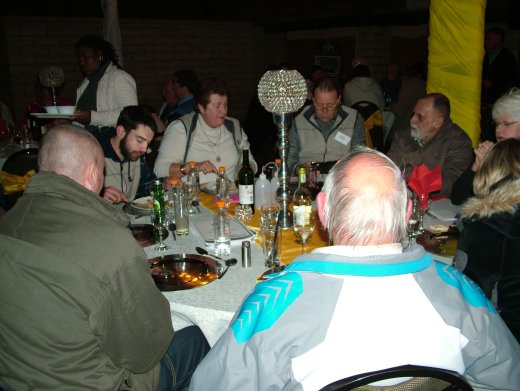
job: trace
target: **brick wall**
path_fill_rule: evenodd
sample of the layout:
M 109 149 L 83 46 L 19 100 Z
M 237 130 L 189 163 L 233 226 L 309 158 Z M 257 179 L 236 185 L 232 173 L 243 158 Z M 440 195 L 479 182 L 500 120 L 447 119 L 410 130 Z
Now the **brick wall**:
M 139 102 L 150 104 L 158 109 L 161 104 L 161 94 L 164 82 L 176 69 L 191 68 L 201 77 L 211 75 L 221 78 L 229 84 L 231 98 L 230 115 L 241 119 L 245 117 L 250 98 L 256 93 L 256 85 L 267 64 L 285 62 L 285 34 L 267 34 L 251 23 L 150 20 L 120 20 L 125 68 L 137 81 Z M 16 118 L 21 120 L 27 104 L 34 96 L 34 85 L 38 71 L 50 65 L 59 65 L 65 70 L 66 83 L 61 95 L 75 100 L 75 89 L 83 78 L 75 61 L 74 44 L 82 35 L 102 33 L 101 19 L 94 18 L 2 17 L 1 24 L 4 40 L 0 42 L 0 60 L 2 73 L 0 77 L 0 96 L 11 107 Z
M 379 79 L 383 76 L 385 64 L 390 61 L 392 37 L 400 36 L 407 37 L 427 36 L 427 26 L 370 26 L 315 30 L 305 30 L 286 33 L 267 33 L 254 23 L 124 19 L 120 21 L 125 68 L 137 81 L 139 101 L 159 108 L 161 104 L 161 93 L 164 82 L 176 70 L 182 68 L 192 68 L 199 76 L 214 75 L 229 83 L 231 94 L 230 115 L 244 120 L 249 101 L 256 92 L 256 86 L 265 68 L 269 65 L 287 61 L 288 48 L 294 41 L 301 40 L 355 37 L 355 55 L 367 57 L 373 76 Z M 75 90 L 82 78 L 75 59 L 74 44 L 82 36 L 88 34 L 102 34 L 102 21 L 98 18 L 75 18 L 4 16 L 0 19 L 0 97 L 11 107 L 16 118 L 21 120 L 27 104 L 33 97 L 36 76 L 40 70 L 50 65 L 59 65 L 65 70 L 66 82 L 62 95 L 75 100 Z M 519 32 L 510 30 L 503 26 L 507 31 L 506 46 L 517 56 L 519 51 Z M 309 69 L 312 64 L 299 64 L 302 71 Z

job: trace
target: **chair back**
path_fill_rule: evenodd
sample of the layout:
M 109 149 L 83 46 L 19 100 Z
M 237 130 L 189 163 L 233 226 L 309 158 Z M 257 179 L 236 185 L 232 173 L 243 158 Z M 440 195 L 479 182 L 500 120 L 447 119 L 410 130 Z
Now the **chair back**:
M 462 391 L 473 391 L 473 389 L 462 375 L 454 371 L 444 369 L 411 365 L 405 365 L 353 376 L 334 382 L 324 387 L 319 391 L 345 391 L 349 390 L 364 391 L 453 391 L 457 390 Z M 397 378 L 409 378 L 409 379 L 394 385 L 388 386 L 378 385 L 372 383 Z
M 372 102 L 366 101 L 355 102 L 351 107 L 359 112 L 363 118 L 364 122 L 366 137 L 366 143 L 368 147 L 376 149 L 380 151 L 384 151 L 384 140 L 383 117 L 382 113 L 378 106 Z
M 38 153 L 38 148 L 28 148 L 16 152 L 7 158 L 2 168 L 4 172 L 22 177 L 31 170 L 37 171 L 38 167 L 37 159 Z M 5 194 L 6 203 L 8 208 L 12 208 L 19 197 L 23 194 L 23 190 L 9 194 Z

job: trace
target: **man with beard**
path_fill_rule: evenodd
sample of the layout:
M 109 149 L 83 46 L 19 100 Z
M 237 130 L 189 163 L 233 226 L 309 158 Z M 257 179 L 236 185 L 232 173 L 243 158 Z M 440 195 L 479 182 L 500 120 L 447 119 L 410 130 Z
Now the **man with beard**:
M 408 178 L 412 171 L 414 166 L 419 166 L 424 163 L 432 171 L 436 166 L 441 166 L 442 184 L 440 195 L 450 196 L 453 184 L 472 162 L 473 154 L 471 140 L 463 130 L 450 119 L 450 101 L 445 95 L 438 93 L 430 93 L 416 102 L 410 122 L 411 129 L 397 129 L 388 155 L 403 172 L 404 176 Z
M 101 140 L 103 150 L 105 158 L 105 173 L 103 197 L 108 201 L 115 204 L 148 195 L 148 187 L 156 178 L 147 163 L 145 155 L 157 129 L 157 125 L 152 116 L 145 111 L 141 106 L 127 106 L 121 112 L 118 119 L 114 134 Z

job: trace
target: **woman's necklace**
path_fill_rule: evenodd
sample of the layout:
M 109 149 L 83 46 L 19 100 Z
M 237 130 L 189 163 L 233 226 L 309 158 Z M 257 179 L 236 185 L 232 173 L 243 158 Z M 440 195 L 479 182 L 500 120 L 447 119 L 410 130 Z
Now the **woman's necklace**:
M 221 162 L 220 149 L 220 142 L 222 131 L 221 125 L 219 128 L 219 136 L 217 141 L 215 142 L 209 137 L 205 130 L 203 126 L 201 128 L 202 130 L 209 142 L 208 146 L 215 148 L 215 150 L 218 145 L 218 152 L 216 155 L 216 161 L 220 163 Z

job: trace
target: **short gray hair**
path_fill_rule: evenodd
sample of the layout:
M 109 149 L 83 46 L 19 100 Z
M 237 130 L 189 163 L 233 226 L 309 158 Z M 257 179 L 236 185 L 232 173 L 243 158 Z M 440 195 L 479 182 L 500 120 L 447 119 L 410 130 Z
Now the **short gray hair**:
M 73 125 L 59 125 L 51 129 L 43 138 L 39 149 L 38 160 L 39 170 L 53 172 L 57 174 L 67 176 L 77 182 L 90 162 L 94 161 L 97 164 L 103 164 L 104 156 L 99 143 L 94 136 L 83 128 Z
M 324 217 L 329 237 L 335 244 L 352 245 L 382 244 L 388 243 L 388 237 L 393 242 L 399 242 L 406 236 L 406 224 L 407 190 L 406 183 L 399 168 L 387 157 L 378 151 L 363 147 L 355 150 L 350 154 L 337 162 L 330 172 L 325 182 L 322 190 L 326 196 L 326 203 L 324 207 Z M 373 181 L 376 191 L 364 192 L 354 181 L 361 176 L 374 174 L 374 168 L 380 172 L 387 170 L 391 174 L 389 187 L 378 186 L 376 174 Z M 353 172 L 349 169 L 353 161 L 361 157 L 366 157 L 366 170 Z
M 515 87 L 508 92 L 501 96 L 495 103 L 492 110 L 492 116 L 494 120 L 503 115 L 511 117 L 514 121 L 520 121 L 520 89 Z

